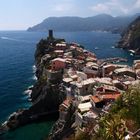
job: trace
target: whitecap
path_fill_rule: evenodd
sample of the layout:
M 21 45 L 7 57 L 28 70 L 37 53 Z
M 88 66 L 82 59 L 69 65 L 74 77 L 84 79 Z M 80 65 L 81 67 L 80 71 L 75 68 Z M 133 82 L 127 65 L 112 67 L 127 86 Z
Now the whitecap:
M 27 88 L 29 89 L 33 88 L 33 85 L 31 85 Z
M 32 66 L 33 72 L 34 74 L 36 71 L 36 66 L 34 65 Z
M 8 37 L 2 36 L 4 37 L 0 37 L 0 39 L 13 41 L 22 42 L 31 43 L 35 43 L 33 42 L 29 42 L 31 41 L 17 39 Z
M 1 39 L 6 40 L 16 41 L 20 41 L 20 40 L 12 38 L 6 37 L 1 37 Z
M 27 96 L 25 96 L 20 99 L 24 100 L 28 100 L 29 97 Z
M 33 91 L 28 89 L 24 91 L 24 95 L 25 94 L 31 95 L 32 92 Z
M 37 79 L 37 77 L 35 75 L 31 78 L 36 81 Z

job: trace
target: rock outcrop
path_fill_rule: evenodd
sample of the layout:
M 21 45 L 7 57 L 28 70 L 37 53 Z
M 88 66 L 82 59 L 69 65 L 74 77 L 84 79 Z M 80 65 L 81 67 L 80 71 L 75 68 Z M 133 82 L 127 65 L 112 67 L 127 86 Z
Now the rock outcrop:
M 76 108 L 72 105 L 74 104 L 71 104 L 68 109 L 66 113 L 66 114 L 65 118 L 62 119 L 59 117 L 58 121 L 55 123 L 50 133 L 48 140 L 62 140 L 67 137 L 69 137 L 69 135 L 73 134 L 75 130 L 75 124 L 74 126 L 75 122 L 75 112 Z
M 65 41 L 62 39 L 55 39 L 52 37 L 48 37 L 47 39 L 43 39 L 37 44 L 37 48 L 35 54 L 35 62 L 37 70 L 36 71 L 36 75 L 38 79 L 32 89 L 31 98 L 32 106 L 28 109 L 21 109 L 14 113 L 10 115 L 7 121 L 1 125 L 0 130 L 1 133 L 5 132 L 3 131 L 14 129 L 21 126 L 34 121 L 45 119 L 51 118 L 52 119 L 55 117 L 56 120 L 58 117 L 58 112 L 59 106 L 65 98 L 65 95 L 63 91 L 61 90 L 60 89 L 60 85 L 62 78 L 62 72 L 58 72 L 54 73 L 58 76 L 55 76 L 51 79 L 48 78 L 46 72 L 47 74 L 47 69 L 49 65 L 51 58 L 52 60 L 55 56 L 53 53 L 52 55 L 53 45 L 61 41 Z M 48 58 L 46 55 L 47 53 L 49 56 Z
M 133 50 L 136 54 L 140 54 L 140 15 L 136 20 L 131 23 L 126 30 L 122 35 L 122 37 L 120 41 L 119 42 L 118 47 L 125 48 L 123 49 Z

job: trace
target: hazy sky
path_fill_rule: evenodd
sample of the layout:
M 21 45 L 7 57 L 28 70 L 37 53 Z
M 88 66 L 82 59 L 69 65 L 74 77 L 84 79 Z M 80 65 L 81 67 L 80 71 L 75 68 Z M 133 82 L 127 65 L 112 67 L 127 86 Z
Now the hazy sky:
M 8 30 L 21 29 L 25 29 L 40 22 L 46 18 L 52 16 L 79 16 L 84 17 L 93 16 L 101 13 L 105 13 L 110 14 L 114 16 L 120 15 L 124 15 L 132 14 L 140 12 L 140 0 L 0 0 L 0 30 Z

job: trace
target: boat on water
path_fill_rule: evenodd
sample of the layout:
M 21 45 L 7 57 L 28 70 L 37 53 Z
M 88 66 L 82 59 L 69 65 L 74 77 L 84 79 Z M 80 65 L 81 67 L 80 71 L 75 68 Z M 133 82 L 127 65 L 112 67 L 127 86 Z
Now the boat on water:
M 132 56 L 134 56 L 134 54 L 132 53 L 129 54 Z
M 133 50 L 129 50 L 130 53 L 134 54 L 137 53 Z
M 135 57 L 140 58 L 140 53 L 136 52 L 138 51 L 133 50 L 129 50 L 130 54 L 130 55 Z
M 95 47 L 95 50 L 99 50 L 99 48 L 97 47 Z

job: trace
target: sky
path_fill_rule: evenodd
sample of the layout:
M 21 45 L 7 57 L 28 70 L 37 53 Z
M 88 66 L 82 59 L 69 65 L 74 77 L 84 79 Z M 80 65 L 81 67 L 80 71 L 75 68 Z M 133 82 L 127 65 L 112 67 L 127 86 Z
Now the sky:
M 39 23 L 48 17 L 55 16 L 55 17 L 66 16 L 74 16 L 87 17 L 92 16 L 103 13 L 110 14 L 113 16 L 127 15 L 131 15 L 136 13 L 140 13 L 140 0 L 0 0 L 0 30 L 24 30 L 31 26 L 35 25 Z

